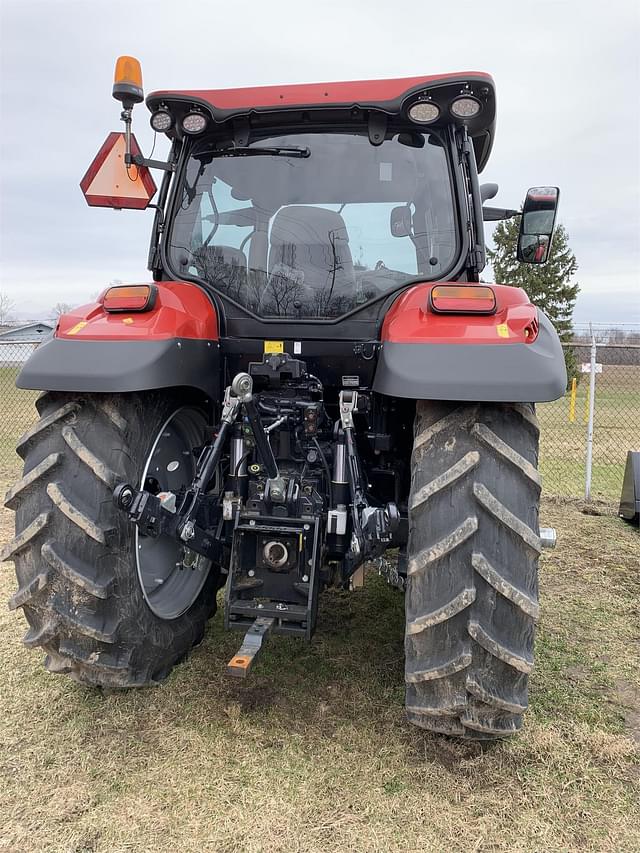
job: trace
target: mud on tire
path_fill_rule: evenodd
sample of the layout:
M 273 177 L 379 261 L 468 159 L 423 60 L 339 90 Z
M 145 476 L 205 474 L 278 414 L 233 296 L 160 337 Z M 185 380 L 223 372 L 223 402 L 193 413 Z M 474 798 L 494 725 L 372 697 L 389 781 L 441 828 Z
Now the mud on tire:
M 494 738 L 508 735 L 520 728 L 527 705 L 527 681 L 532 668 L 535 624 L 539 614 L 537 568 L 541 548 L 538 519 L 540 480 L 537 470 L 539 429 L 531 404 L 456 404 L 419 401 L 416 413 L 412 481 L 409 505 L 410 523 L 406 596 L 406 709 L 409 720 L 422 728 L 454 736 Z
M 16 537 L 3 549 L 2 560 L 14 560 L 19 587 L 8 603 L 11 609 L 22 608 L 29 627 L 23 642 L 29 647 L 40 647 L 46 652 L 45 665 L 49 671 L 67 673 L 78 681 L 108 687 L 141 686 L 157 682 L 202 639 L 206 620 L 214 614 L 219 571 L 212 567 L 194 603 L 180 617 L 169 620 L 157 618 L 146 603 L 137 574 L 134 527 L 116 510 L 111 497 L 114 486 L 122 480 L 138 484 L 153 439 L 177 405 L 167 394 L 88 395 L 77 396 L 46 393 L 37 402 L 40 419 L 21 439 L 16 450 L 24 460 L 24 475 L 8 492 L 5 505 L 16 511 Z

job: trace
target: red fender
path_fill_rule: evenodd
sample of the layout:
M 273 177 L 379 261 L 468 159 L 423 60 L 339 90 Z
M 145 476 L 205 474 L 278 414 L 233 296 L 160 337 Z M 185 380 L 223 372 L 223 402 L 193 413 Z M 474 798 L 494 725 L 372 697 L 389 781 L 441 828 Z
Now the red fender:
M 466 344 L 489 343 L 533 343 L 538 335 L 538 312 L 522 288 L 490 284 L 496 295 L 497 311 L 493 314 L 448 314 L 436 313 L 429 308 L 429 296 L 432 288 L 437 284 L 417 284 L 404 292 L 393 304 L 387 313 L 382 327 L 381 340 L 396 343 L 439 343 L 443 344 L 460 343 Z M 461 285 L 461 281 L 450 283 Z
M 108 313 L 101 304 L 102 293 L 97 302 L 82 306 L 60 316 L 55 332 L 55 337 L 83 340 L 165 340 L 175 338 L 217 341 L 219 337 L 219 327 L 217 313 L 212 303 L 203 290 L 195 284 L 173 281 L 156 282 L 157 295 L 153 308 L 146 312 Z

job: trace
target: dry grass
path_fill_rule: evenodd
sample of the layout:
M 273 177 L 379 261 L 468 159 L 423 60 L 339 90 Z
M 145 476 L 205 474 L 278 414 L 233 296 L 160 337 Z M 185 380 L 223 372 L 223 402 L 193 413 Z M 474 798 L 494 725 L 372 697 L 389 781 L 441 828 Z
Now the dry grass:
M 543 519 L 559 528 L 561 546 L 543 561 L 542 588 L 544 610 L 527 724 L 518 738 L 488 748 L 431 736 L 404 723 L 402 708 L 402 600 L 373 575 L 358 594 L 331 593 L 324 597 L 318 632 L 311 646 L 283 638 L 271 638 L 254 675 L 246 684 L 228 680 L 223 669 L 240 637 L 223 633 L 217 616 L 202 646 L 158 689 L 107 695 L 44 672 L 38 655 L 20 646 L 23 618 L 0 610 L 0 849 L 15 851 L 323 851 L 551 851 L 640 849 L 638 690 L 640 561 L 638 533 L 611 515 L 583 515 L 580 504 L 546 502 Z M 10 569 L 1 574 L 0 595 L 5 600 L 15 586 Z M 3 515 L 3 538 L 10 535 L 11 517 Z

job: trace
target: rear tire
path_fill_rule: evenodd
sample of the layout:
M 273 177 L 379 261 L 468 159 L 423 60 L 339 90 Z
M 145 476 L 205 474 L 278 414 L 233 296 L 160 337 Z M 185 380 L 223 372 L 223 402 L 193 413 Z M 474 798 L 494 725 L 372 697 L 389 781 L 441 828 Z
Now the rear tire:
M 406 595 L 406 708 L 409 721 L 423 728 L 449 735 L 473 738 L 492 738 L 508 736 L 520 728 L 528 702 L 527 681 L 532 668 L 535 624 L 539 614 L 537 568 L 540 546 L 538 518 L 540 487 L 537 465 L 539 431 L 532 404 L 458 404 L 424 401 L 417 403 L 409 513 L 410 520 Z
M 22 608 L 29 627 L 23 641 L 28 647 L 41 647 L 46 652 L 45 667 L 52 672 L 64 672 L 80 682 L 107 687 L 141 686 L 159 682 L 203 637 L 206 620 L 215 613 L 220 569 L 211 565 L 203 582 L 193 585 L 193 596 L 187 592 L 184 608 L 173 618 L 160 618 L 148 605 L 138 571 L 135 527 L 114 506 L 111 495 L 116 484 L 123 481 L 140 484 L 146 460 L 155 448 L 154 441 L 175 411 L 188 411 L 201 434 L 197 443 L 204 442 L 205 415 L 196 407 L 185 407 L 165 393 L 75 396 L 47 393 L 38 400 L 39 421 L 21 438 L 17 449 L 24 462 L 24 477 L 8 492 L 5 505 L 16 511 L 16 538 L 3 549 L 2 560 L 14 560 L 19 587 L 8 603 L 11 609 Z M 185 470 L 196 463 L 184 451 Z

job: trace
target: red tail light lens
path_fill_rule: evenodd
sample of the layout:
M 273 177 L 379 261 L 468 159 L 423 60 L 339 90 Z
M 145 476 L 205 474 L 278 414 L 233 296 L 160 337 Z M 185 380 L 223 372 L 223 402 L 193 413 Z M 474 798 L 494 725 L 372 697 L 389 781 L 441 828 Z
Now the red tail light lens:
M 472 313 L 493 314 L 496 310 L 496 299 L 494 291 L 489 286 L 471 285 L 438 285 L 432 288 L 430 295 L 430 308 L 437 313 Z
M 537 318 L 533 318 L 529 324 L 524 328 L 524 336 L 527 343 L 532 343 L 537 337 L 539 330 L 539 323 Z
M 135 285 L 131 286 L 117 286 L 109 288 L 106 292 L 103 299 L 103 307 L 108 312 L 142 312 L 151 310 L 155 302 L 157 290 L 153 285 Z

